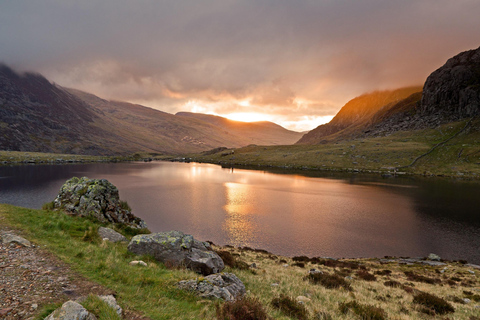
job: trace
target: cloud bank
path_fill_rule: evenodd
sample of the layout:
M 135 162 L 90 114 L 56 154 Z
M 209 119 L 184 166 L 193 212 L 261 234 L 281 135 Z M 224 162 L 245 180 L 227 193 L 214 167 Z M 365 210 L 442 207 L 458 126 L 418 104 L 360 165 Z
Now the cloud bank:
M 37 71 L 59 84 L 87 91 L 105 98 L 136 102 L 168 112 L 187 111 L 207 112 L 222 115 L 255 113 L 296 130 L 311 129 L 335 114 L 347 101 L 365 92 L 422 84 L 428 75 L 454 54 L 480 46 L 480 2 L 476 0 L 394 0 L 336 1 L 332 0 L 300 1 L 275 0 L 253 1 L 210 0 L 154 1 L 143 0 L 65 1 L 55 0 L 33 1 L 2 1 L 0 5 L 0 60 L 21 71 Z

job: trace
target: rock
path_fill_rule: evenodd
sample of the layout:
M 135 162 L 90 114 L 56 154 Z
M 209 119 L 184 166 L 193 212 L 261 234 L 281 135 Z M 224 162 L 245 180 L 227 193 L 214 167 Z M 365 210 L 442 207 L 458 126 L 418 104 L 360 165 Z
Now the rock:
M 310 298 L 303 296 L 297 296 L 296 299 L 297 302 L 301 302 L 303 303 L 310 302 L 311 300 Z
M 148 263 L 144 263 L 146 262 L 140 260 L 140 261 L 135 260 L 133 261 L 132 261 L 128 264 L 133 266 L 136 265 L 145 266 L 146 268 L 147 264 Z
M 277 283 L 272 283 L 271 286 L 276 287 L 280 285 Z
M 146 228 L 145 222 L 131 213 L 131 210 L 126 202 L 120 201 L 118 191 L 116 187 L 108 181 L 104 179 L 89 179 L 86 177 L 79 178 L 73 177 L 62 186 L 58 195 L 54 201 L 54 208 L 63 210 L 66 214 L 82 216 L 82 217 L 91 216 L 103 223 L 116 223 L 126 225 L 135 228 Z
M 89 312 L 82 306 L 78 303 L 70 300 L 63 304 L 61 308 L 57 309 L 44 320 L 96 320 L 95 316 Z
M 35 303 L 31 305 L 30 309 L 33 310 L 37 310 L 38 306 L 38 305 L 39 304 Z
M 126 237 L 112 229 L 109 228 L 99 227 L 98 232 L 99 236 L 103 239 L 105 239 L 112 242 L 126 242 L 128 241 Z
M 422 97 L 420 110 L 422 114 L 440 113 L 446 115 L 462 118 L 474 116 L 480 114 L 480 48 L 463 52 L 451 58 L 441 67 L 432 73 L 427 79 L 425 83 Z
M 20 245 L 24 247 L 31 247 L 31 243 L 27 240 L 19 236 L 11 234 L 4 234 L 2 237 L 2 242 L 7 245 L 12 243 Z
M 196 292 L 200 297 L 209 298 L 215 298 L 222 299 L 226 301 L 233 301 L 243 296 L 246 292 L 245 287 L 241 280 L 231 273 L 220 273 L 216 274 L 213 274 L 198 280 L 187 280 L 181 281 L 176 285 L 181 289 L 182 289 Z
M 433 253 L 430 253 L 427 258 L 430 260 L 435 261 L 440 261 L 441 259 L 441 257 Z
M 205 275 L 221 272 L 224 268 L 223 261 L 218 254 L 211 250 L 204 243 L 194 239 L 191 235 L 185 234 L 179 231 L 170 231 L 161 233 L 145 234 L 134 236 L 128 246 L 128 250 L 138 255 L 143 255 L 147 254 L 152 256 L 159 261 L 174 266 L 184 266 L 198 273 Z
M 319 274 L 323 273 L 323 272 L 319 270 L 312 268 L 314 269 L 310 269 L 309 272 L 309 274 L 314 274 L 321 273 Z
M 471 264 L 467 264 L 465 265 L 476 269 L 480 269 L 480 265 Z
M 468 304 L 472 301 L 471 300 L 467 298 L 463 298 L 462 300 L 464 304 Z
M 122 308 L 118 305 L 116 300 L 114 296 L 112 295 L 100 295 L 102 296 L 97 296 L 106 303 L 112 308 L 114 309 L 119 316 L 122 316 L 122 312 L 123 312 Z
M 252 263 L 250 266 L 250 268 L 256 269 L 257 267 L 256 263 Z
M 474 274 L 475 274 L 475 271 L 471 270 L 468 270 L 469 273 Z

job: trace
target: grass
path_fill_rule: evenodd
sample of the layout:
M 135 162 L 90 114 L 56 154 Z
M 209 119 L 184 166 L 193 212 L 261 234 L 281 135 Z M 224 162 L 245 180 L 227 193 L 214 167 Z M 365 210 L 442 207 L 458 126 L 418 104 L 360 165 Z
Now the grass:
M 397 320 L 420 319 L 434 319 L 424 312 L 433 308 L 413 301 L 420 291 L 434 295 L 449 302 L 455 309 L 455 313 L 449 313 L 450 318 L 465 320 L 478 316 L 478 306 L 480 282 L 476 274 L 469 273 L 470 267 L 458 262 L 448 262 L 448 267 L 442 274 L 436 273 L 445 268 L 420 265 L 399 265 L 395 263 L 381 263 L 379 259 L 346 259 L 334 260 L 314 258 L 295 258 L 283 257 L 257 250 L 213 246 L 215 250 L 228 252 L 236 261 L 243 261 L 246 265 L 256 264 L 255 271 L 226 267 L 225 271 L 235 273 L 244 283 L 248 292 L 246 298 L 257 300 L 250 308 L 256 310 L 261 306 L 271 319 L 297 319 L 296 315 L 290 315 L 282 309 L 271 302 L 285 295 L 295 302 L 298 296 L 308 297 L 303 306 L 309 315 L 308 319 L 345 319 L 350 320 L 362 318 L 355 310 L 369 310 L 375 315 L 373 307 L 383 309 L 387 318 Z M 119 305 L 127 311 L 135 311 L 152 319 L 213 319 L 217 317 L 217 309 L 224 308 L 234 311 L 225 311 L 223 319 L 232 319 L 227 314 L 243 312 L 225 303 L 202 299 L 176 288 L 176 283 L 181 280 L 199 278 L 197 274 L 186 270 L 178 269 L 171 270 L 149 257 L 139 257 L 127 252 L 126 244 L 105 242 L 90 239 L 98 225 L 90 220 L 69 216 L 54 211 L 25 209 L 8 205 L 0 205 L 0 223 L 19 229 L 22 235 L 35 244 L 46 248 L 68 264 L 81 275 L 114 291 Z M 328 288 L 303 280 L 313 268 L 348 283 L 352 289 Z M 409 280 L 406 272 L 430 278 L 441 278 L 441 282 L 428 283 Z M 375 281 L 365 281 L 356 275 L 360 269 L 376 276 Z M 148 263 L 147 267 L 129 266 L 130 261 L 141 259 Z M 453 301 L 449 297 L 469 298 L 472 302 L 467 304 Z M 298 262 L 304 263 L 305 269 L 293 265 Z M 342 304 L 349 309 L 346 313 L 340 308 Z M 447 283 L 453 277 L 459 280 Z M 352 273 L 346 281 L 347 271 Z M 48 306 L 50 312 L 56 306 Z M 46 306 L 38 306 L 40 310 Z
M 435 129 L 429 129 L 395 133 L 385 137 L 363 138 L 333 142 L 319 145 L 261 146 L 251 146 L 235 149 L 233 154 L 225 155 L 225 151 L 204 155 L 198 154 L 189 156 L 192 161 L 218 163 L 227 166 L 267 167 L 307 170 L 316 170 L 383 173 L 393 172 L 396 167 L 398 172 L 410 174 L 432 175 L 480 178 L 480 119 L 473 121 L 470 129 L 451 140 L 420 160 L 413 167 L 401 168 L 408 165 L 417 157 L 427 152 L 438 143 L 446 140 L 464 127 L 466 121 L 446 124 Z
M 83 307 L 96 316 L 97 320 L 121 320 L 122 318 L 116 311 L 105 302 L 95 295 L 90 294 L 84 301 L 80 303 Z
M 167 158 L 167 156 L 163 156 L 159 154 L 139 152 L 126 156 L 95 156 L 89 155 L 67 154 L 46 153 L 36 152 L 6 151 L 0 151 L 0 165 L 9 164 L 41 164 L 64 163 L 80 163 L 103 162 L 139 161 L 148 159 L 149 160 L 159 160 Z

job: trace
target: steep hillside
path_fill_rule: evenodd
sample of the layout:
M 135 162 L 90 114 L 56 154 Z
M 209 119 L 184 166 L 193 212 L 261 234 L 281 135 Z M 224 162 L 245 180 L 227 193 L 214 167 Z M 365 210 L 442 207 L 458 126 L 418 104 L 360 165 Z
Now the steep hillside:
M 175 116 L 197 119 L 211 124 L 232 134 L 240 136 L 250 140 L 251 144 L 272 145 L 282 145 L 295 143 L 302 135 L 302 133 L 288 130 L 279 125 L 268 121 L 252 122 L 245 122 L 235 121 L 219 116 L 186 112 L 179 112 Z
M 421 87 L 408 87 L 395 90 L 385 91 L 378 91 L 371 93 L 362 95 L 348 102 L 329 123 L 320 126 L 306 134 L 296 143 L 301 144 L 314 144 L 323 143 L 340 138 L 348 138 L 365 129 L 372 118 L 377 112 L 386 112 L 402 100 L 417 92 L 421 91 Z
M 29 73 L 22 75 L 18 75 L 6 66 L 0 65 L 0 150 L 31 151 L 65 153 L 73 153 L 84 152 L 90 154 L 103 154 L 105 148 L 98 143 L 98 139 L 110 139 L 115 137 L 109 137 L 108 133 L 93 124 L 98 120 L 98 115 L 90 109 L 88 105 L 79 99 L 58 87 L 53 85 L 40 75 Z
M 203 151 L 219 147 L 235 148 L 252 144 L 264 145 L 293 143 L 299 137 L 299 133 L 292 132 L 273 124 L 253 124 L 237 122 L 218 117 L 223 126 L 218 125 L 194 116 L 177 116 L 139 105 L 114 101 L 108 101 L 87 93 L 72 89 L 67 89 L 52 84 L 41 75 L 30 73 L 19 75 L 4 65 L 0 65 L 0 150 L 101 155 L 117 155 L 128 154 L 140 151 L 144 152 L 177 154 Z

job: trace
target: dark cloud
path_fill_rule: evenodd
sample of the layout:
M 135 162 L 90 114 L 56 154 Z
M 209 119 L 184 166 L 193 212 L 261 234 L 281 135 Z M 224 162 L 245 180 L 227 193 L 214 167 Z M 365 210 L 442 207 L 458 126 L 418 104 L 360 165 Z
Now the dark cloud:
M 315 122 L 315 116 L 333 115 L 349 99 L 368 91 L 423 83 L 426 77 L 454 54 L 480 46 L 480 2 L 476 0 L 394 0 L 336 1 L 332 0 L 304 1 L 269 0 L 263 1 L 195 0 L 187 1 L 129 1 L 125 0 L 79 1 L 46 0 L 42 1 L 2 1 L 0 5 L 0 60 L 18 69 L 38 71 L 59 84 L 86 90 L 104 97 L 139 102 L 170 112 L 180 111 L 191 105 L 220 114 L 255 112 L 284 116 L 278 122 L 309 116 Z

